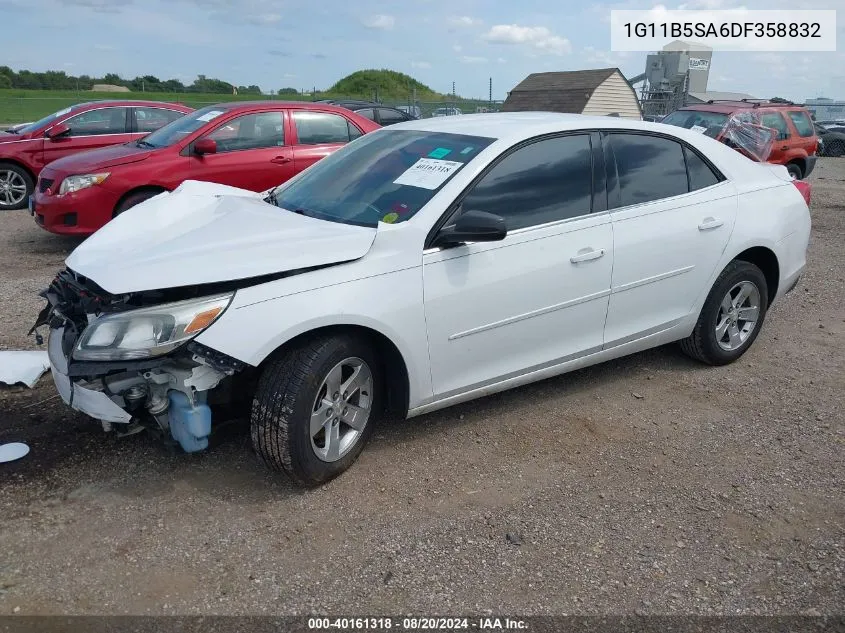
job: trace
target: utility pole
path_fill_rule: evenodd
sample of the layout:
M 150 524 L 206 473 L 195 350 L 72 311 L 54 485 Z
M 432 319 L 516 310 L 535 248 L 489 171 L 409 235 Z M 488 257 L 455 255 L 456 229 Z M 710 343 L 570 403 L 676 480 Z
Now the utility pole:
M 488 98 L 490 106 L 492 106 L 492 101 L 493 103 L 492 96 L 492 77 L 490 77 L 489 80 L 489 85 Z

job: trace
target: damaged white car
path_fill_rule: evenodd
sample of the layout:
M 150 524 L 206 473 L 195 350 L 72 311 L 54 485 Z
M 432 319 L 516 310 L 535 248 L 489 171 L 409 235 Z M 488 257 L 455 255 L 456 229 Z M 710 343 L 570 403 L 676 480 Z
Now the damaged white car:
M 56 385 L 65 403 L 102 421 L 105 429 L 125 433 L 148 429 L 190 452 L 204 449 L 222 406 L 232 408 L 250 421 L 255 450 L 268 463 L 306 486 L 322 483 L 349 467 L 363 448 L 378 416 L 388 411 L 408 417 L 676 340 L 686 353 L 709 364 L 726 364 L 740 357 L 756 339 L 770 305 L 794 287 L 804 267 L 810 229 L 807 183 L 799 190 L 783 167 L 756 163 L 702 134 L 645 122 L 538 113 L 514 113 L 428 119 L 393 126 L 359 138 L 273 191 L 262 194 L 191 180 L 120 215 L 77 248 L 43 296 L 49 301 L 34 327 L 50 326 L 48 350 Z

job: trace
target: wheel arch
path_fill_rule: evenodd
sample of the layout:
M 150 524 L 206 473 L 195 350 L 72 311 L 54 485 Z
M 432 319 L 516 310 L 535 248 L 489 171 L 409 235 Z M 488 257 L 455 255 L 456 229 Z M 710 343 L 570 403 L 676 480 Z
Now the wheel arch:
M 408 413 L 410 393 L 410 375 L 406 361 L 398 346 L 385 334 L 369 326 L 349 323 L 318 326 L 300 333 L 284 342 L 264 358 L 258 366 L 259 371 L 270 360 L 284 354 L 288 351 L 316 337 L 339 335 L 352 335 L 366 340 L 375 348 L 382 363 L 382 369 L 386 384 L 386 403 L 388 412 L 404 417 Z
M 33 185 L 35 185 L 37 181 L 37 173 L 34 172 L 32 168 L 25 163 L 19 160 L 14 158 L 0 157 L 0 165 L 4 164 L 8 164 L 13 165 L 22 169 L 27 172 L 27 173 L 33 181 Z
M 780 278 L 780 265 L 776 253 L 768 247 L 762 246 L 755 246 L 746 249 L 735 256 L 732 260 L 741 260 L 755 265 L 762 271 L 767 283 L 767 304 L 771 306 L 777 295 Z
M 111 215 L 116 215 L 117 211 L 126 199 L 135 194 L 149 192 L 162 193 L 170 191 L 167 188 L 159 185 L 153 185 L 147 184 L 130 189 L 121 196 L 115 204 Z

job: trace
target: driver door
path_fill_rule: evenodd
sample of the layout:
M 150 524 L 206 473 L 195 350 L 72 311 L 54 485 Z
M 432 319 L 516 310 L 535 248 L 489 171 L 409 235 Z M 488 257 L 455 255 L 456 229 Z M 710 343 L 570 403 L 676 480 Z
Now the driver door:
M 423 258 L 425 308 L 434 394 L 439 399 L 556 365 L 601 349 L 611 281 L 613 256 L 613 234 L 606 208 L 603 171 L 593 195 L 593 162 L 603 169 L 602 161 L 592 161 L 593 150 L 590 134 L 576 134 L 538 140 L 509 153 L 482 177 L 462 200 L 460 209 L 485 211 L 504 217 L 509 231 L 504 241 L 466 244 L 425 250 Z

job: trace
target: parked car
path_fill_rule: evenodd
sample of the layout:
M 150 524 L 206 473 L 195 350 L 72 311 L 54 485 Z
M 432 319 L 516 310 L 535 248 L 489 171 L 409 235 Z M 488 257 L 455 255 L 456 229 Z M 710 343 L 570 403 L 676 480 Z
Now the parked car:
M 819 124 L 814 125 L 819 141 L 817 154 L 820 156 L 827 156 L 836 157 L 845 156 L 845 128 L 826 128 Z M 833 131 L 837 129 L 843 130 L 841 132 Z
M 826 128 L 835 127 L 841 127 L 845 126 L 845 119 L 837 119 L 835 120 L 830 120 L 816 121 L 816 123 Z
M 82 103 L 61 110 L 23 127 L 15 127 L 5 133 L 0 132 L 0 211 L 25 208 L 28 198 L 33 192 L 36 179 L 45 165 L 53 161 L 79 152 L 133 141 L 194 110 L 182 104 L 131 100 L 114 100 Z
M 37 191 L 31 199 L 31 210 L 37 223 L 48 231 L 63 234 L 91 234 L 117 215 L 149 198 L 174 189 L 187 179 L 213 182 L 258 191 L 278 185 L 355 138 L 378 128 L 377 124 L 348 110 L 325 104 L 269 101 L 265 102 L 235 102 L 208 106 L 174 122 L 139 140 L 59 160 L 44 169 L 38 181 Z
M 377 123 L 382 126 L 386 126 L 404 122 L 414 120 L 414 117 L 402 110 L 373 102 L 353 100 L 322 100 L 317 103 L 323 103 L 335 105 L 352 111 L 361 116 Z
M 815 165 L 818 139 L 807 108 L 798 105 L 750 101 L 715 101 L 683 107 L 670 114 L 661 121 L 665 124 L 677 126 L 712 135 L 718 140 L 723 140 L 725 127 L 730 117 L 735 116 L 754 124 L 774 129 L 776 133 L 775 141 L 767 161 L 771 163 L 784 165 L 797 180 L 809 176 Z
M 123 214 L 76 248 L 44 296 L 49 300 L 35 326 L 49 325 L 49 356 L 59 395 L 71 406 L 124 431 L 148 425 L 189 451 L 205 449 L 215 416 L 209 403 L 225 402 L 249 416 L 255 450 L 269 465 L 310 486 L 337 476 L 355 461 L 383 410 L 413 416 L 674 341 L 690 356 L 712 366 L 740 359 L 760 333 L 768 308 L 796 286 L 804 268 L 810 230 L 809 183 L 793 181 L 784 166 L 755 162 L 704 135 L 655 123 L 546 113 L 506 113 L 410 122 L 376 131 L 342 149 L 266 195 L 192 180 Z
M 397 109 L 410 115 L 413 119 L 417 119 L 422 118 L 422 113 L 420 107 L 415 105 L 397 105 Z
M 441 117 L 458 115 L 462 115 L 463 113 L 459 108 L 451 107 L 441 107 L 433 110 L 431 117 Z

